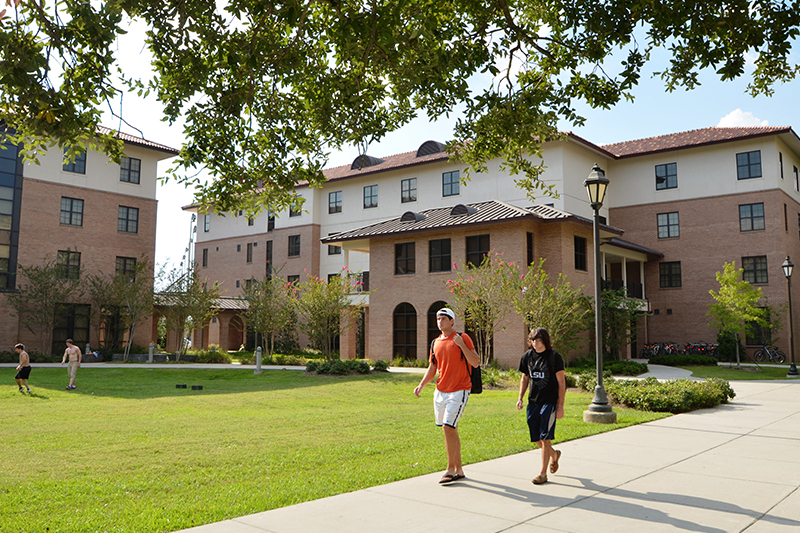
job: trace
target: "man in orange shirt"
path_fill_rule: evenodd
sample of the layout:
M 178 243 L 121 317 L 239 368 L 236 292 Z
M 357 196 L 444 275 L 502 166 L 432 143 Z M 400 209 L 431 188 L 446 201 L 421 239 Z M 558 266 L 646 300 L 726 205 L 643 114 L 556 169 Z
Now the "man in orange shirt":
M 461 460 L 461 447 L 457 427 L 469 397 L 471 388 L 470 370 L 467 365 L 474 367 L 480 366 L 480 359 L 469 336 L 465 334 L 458 334 L 454 329 L 455 314 L 451 309 L 443 308 L 437 312 L 437 325 L 441 332 L 440 336 L 434 341 L 428 368 L 420 383 L 413 391 L 418 398 L 424 386 L 430 382 L 438 372 L 439 376 L 434 394 L 435 424 L 443 427 L 447 456 L 447 470 L 439 482 L 443 484 L 465 478 Z

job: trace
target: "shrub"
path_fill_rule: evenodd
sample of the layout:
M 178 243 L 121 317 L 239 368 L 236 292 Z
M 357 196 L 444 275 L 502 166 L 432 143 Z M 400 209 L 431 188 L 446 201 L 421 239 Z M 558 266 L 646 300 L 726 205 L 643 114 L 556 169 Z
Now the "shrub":
M 231 356 L 226 352 L 207 350 L 198 350 L 196 353 L 196 363 L 205 363 L 228 364 L 232 362 Z
M 739 343 L 739 350 L 740 358 L 746 357 L 746 352 L 744 347 L 739 340 L 738 335 L 731 333 L 720 332 L 717 336 L 717 340 L 718 346 L 716 351 L 717 353 L 717 358 L 721 361 L 736 361 L 736 344 Z
M 351 359 L 349 360 L 318 361 L 316 360 L 309 361 L 306 367 L 306 372 L 315 372 L 318 374 L 326 374 L 345 375 L 354 372 L 362 374 L 366 374 L 370 372 L 370 365 L 368 361 L 364 360 Z
M 62 354 L 54 355 L 37 353 L 37 352 L 28 351 L 29 357 L 31 363 L 57 363 L 61 361 Z M 19 364 L 19 356 L 16 351 L 0 351 L 0 363 L 8 363 Z
M 371 363 L 374 371 L 379 371 L 384 372 L 388 371 L 389 366 L 390 366 L 389 362 L 385 360 L 380 359 Z
M 604 370 L 608 369 L 613 375 L 637 376 L 648 372 L 647 364 L 638 363 L 634 361 L 624 360 L 622 361 L 615 361 L 604 364 Z
M 717 359 L 711 356 L 703 355 L 651 355 L 648 360 L 650 364 L 654 364 L 668 366 L 712 366 L 717 364 Z
M 400 367 L 425 368 L 428 366 L 428 360 L 420 359 L 405 359 L 400 357 L 396 357 L 391 361 L 391 366 Z
M 308 360 L 304 357 L 295 355 L 284 355 L 275 355 L 272 360 L 276 365 L 299 366 L 303 366 L 307 365 Z
M 719 378 L 712 378 L 705 381 L 696 381 L 685 379 L 660 382 L 652 376 L 643 380 L 604 380 L 605 389 L 611 401 L 641 410 L 659 412 L 682 413 L 698 409 L 714 407 L 736 397 L 734 392 L 727 381 Z M 592 391 L 596 383 L 594 376 L 582 373 L 579 379 L 586 390 Z

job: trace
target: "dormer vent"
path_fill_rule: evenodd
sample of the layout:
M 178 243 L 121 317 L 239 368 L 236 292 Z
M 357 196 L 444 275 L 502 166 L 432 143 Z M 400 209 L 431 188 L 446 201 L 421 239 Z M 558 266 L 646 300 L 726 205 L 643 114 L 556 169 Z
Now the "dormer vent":
M 364 155 L 358 155 L 351 165 L 351 170 L 361 170 L 361 169 L 381 164 L 384 160 L 364 154 Z
M 445 148 L 443 144 L 432 140 L 430 140 L 423 143 L 417 150 L 416 157 L 420 157 L 443 152 Z
M 413 212 L 414 211 L 407 211 L 401 216 L 400 221 L 403 222 L 416 222 L 424 220 L 426 218 L 425 215 Z
M 478 211 L 474 207 L 470 207 L 463 204 L 457 204 L 451 209 L 450 216 L 459 216 L 473 214 Z

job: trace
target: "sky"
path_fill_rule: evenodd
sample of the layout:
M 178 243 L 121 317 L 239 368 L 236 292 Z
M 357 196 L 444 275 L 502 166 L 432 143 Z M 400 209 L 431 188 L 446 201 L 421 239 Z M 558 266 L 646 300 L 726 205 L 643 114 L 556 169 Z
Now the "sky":
M 649 65 L 638 86 L 633 90 L 634 101 L 621 103 L 609 110 L 598 110 L 583 106 L 578 107 L 579 114 L 587 119 L 581 128 L 565 122 L 558 124 L 561 131 L 570 131 L 595 144 L 600 145 L 715 126 L 790 126 L 800 132 L 800 107 L 797 102 L 800 91 L 800 80 L 776 86 L 773 96 L 752 97 L 746 94 L 747 76 L 733 82 L 720 82 L 713 72 L 705 72 L 700 76 L 701 86 L 691 91 L 680 90 L 670 93 L 666 92 L 662 81 L 646 73 L 663 68 L 664 62 Z M 189 243 L 191 214 L 180 209 L 193 201 L 193 191 L 173 182 L 159 185 L 157 194 L 158 210 L 156 264 L 174 267 L 180 262 Z M 184 140 L 182 124 L 169 125 L 161 120 L 161 107 L 154 97 L 144 100 L 133 94 L 125 94 L 115 107 L 135 129 L 122 124 L 107 113 L 103 125 L 136 135 L 178 149 Z M 415 150 L 425 140 L 449 141 L 457 118 L 455 114 L 432 122 L 423 116 L 369 146 L 368 154 L 379 157 Z M 147 53 L 142 45 L 143 37 L 140 29 L 129 28 L 129 34 L 119 41 L 118 56 L 128 75 L 135 73 L 145 77 L 149 69 Z M 349 165 L 359 153 L 354 148 L 330 154 L 328 167 Z M 170 159 L 159 163 L 159 176 L 163 178 L 170 164 Z

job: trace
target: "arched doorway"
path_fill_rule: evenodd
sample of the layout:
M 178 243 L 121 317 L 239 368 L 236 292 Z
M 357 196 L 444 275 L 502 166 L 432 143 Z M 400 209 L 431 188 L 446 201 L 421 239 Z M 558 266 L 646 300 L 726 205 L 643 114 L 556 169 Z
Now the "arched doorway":
M 440 331 L 438 328 L 436 316 L 438 310 L 448 306 L 447 302 L 439 300 L 433 303 L 429 308 L 427 314 L 427 346 L 429 347 L 432 341 L 440 335 Z
M 395 309 L 393 315 L 393 357 L 399 357 L 405 359 L 416 359 L 417 333 L 416 320 L 417 322 L 417 314 L 415 308 L 409 303 L 405 302 L 398 305 Z

